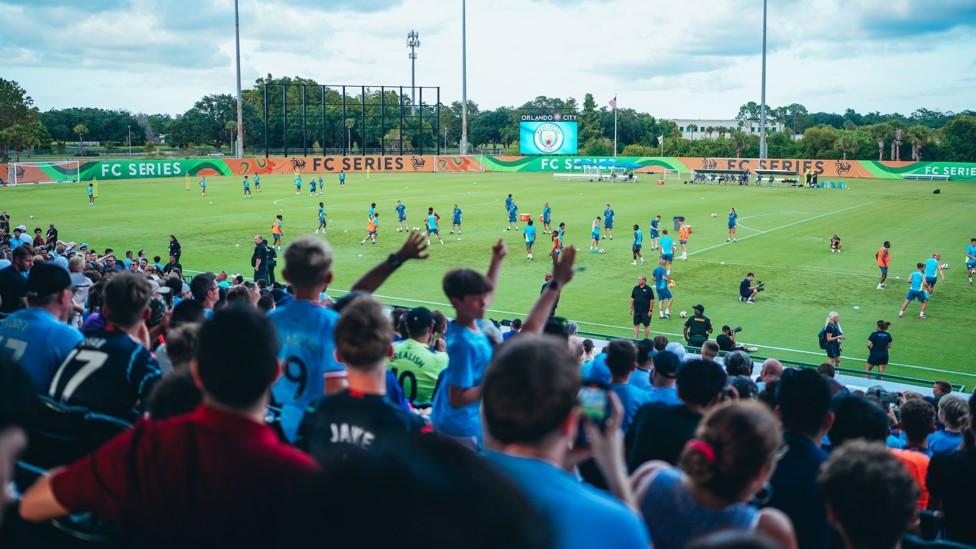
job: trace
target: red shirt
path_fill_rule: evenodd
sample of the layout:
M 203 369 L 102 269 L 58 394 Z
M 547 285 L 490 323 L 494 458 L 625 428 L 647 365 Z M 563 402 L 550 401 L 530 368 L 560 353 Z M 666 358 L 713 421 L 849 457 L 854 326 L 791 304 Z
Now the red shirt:
M 319 470 L 312 457 L 279 442 L 271 428 L 247 418 L 200 405 L 193 413 L 163 421 L 141 421 L 131 430 L 114 439 L 93 454 L 57 473 L 52 479 L 52 489 L 58 501 L 73 513 L 88 512 L 117 524 L 150 546 L 168 548 L 194 546 L 227 547 L 270 546 L 278 529 L 276 510 Z

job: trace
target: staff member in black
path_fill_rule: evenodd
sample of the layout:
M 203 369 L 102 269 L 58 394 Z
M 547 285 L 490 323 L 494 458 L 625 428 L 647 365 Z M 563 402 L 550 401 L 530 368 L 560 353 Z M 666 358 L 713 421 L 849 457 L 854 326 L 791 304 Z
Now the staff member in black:
M 646 276 L 642 275 L 638 277 L 638 284 L 633 288 L 630 303 L 630 313 L 633 317 L 634 338 L 638 337 L 640 324 L 644 324 L 644 337 L 649 339 L 649 325 L 651 321 L 651 315 L 653 311 L 654 297 L 653 290 L 647 284 Z
M 690 346 L 699 347 L 706 341 L 713 330 L 709 319 L 703 315 L 704 309 L 703 305 L 699 304 L 693 307 L 694 315 L 689 317 L 685 323 L 683 333 L 686 340 Z
M 182 250 L 181 246 L 175 235 L 171 234 L 169 237 L 169 255 L 176 258 L 176 263 L 180 261 Z

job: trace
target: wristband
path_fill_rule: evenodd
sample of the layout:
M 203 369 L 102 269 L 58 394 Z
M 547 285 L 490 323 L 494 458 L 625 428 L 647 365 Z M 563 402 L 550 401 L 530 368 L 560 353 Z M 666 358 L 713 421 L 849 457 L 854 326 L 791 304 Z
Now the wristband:
M 387 261 L 391 267 L 395 269 L 402 265 L 402 262 L 400 261 L 395 253 L 392 253 L 388 256 Z
M 548 288 L 554 290 L 559 290 L 559 283 L 554 279 L 548 283 Z

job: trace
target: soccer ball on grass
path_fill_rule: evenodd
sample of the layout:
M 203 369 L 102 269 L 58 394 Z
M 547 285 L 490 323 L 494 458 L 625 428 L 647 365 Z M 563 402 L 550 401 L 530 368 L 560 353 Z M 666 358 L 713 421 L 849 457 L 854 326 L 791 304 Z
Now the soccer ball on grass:
M 682 318 L 687 318 L 688 314 L 687 315 L 687 311 L 683 310 L 681 312 L 680 310 L 679 316 Z
M 949 264 L 948 263 L 944 263 L 940 265 L 940 268 L 944 270 L 949 268 Z

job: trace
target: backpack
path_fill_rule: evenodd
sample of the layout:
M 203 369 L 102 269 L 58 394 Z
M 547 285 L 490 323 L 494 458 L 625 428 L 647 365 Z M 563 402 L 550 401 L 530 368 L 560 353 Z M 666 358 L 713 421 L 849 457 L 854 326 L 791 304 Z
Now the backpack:
M 826 349 L 827 343 L 826 327 L 823 327 L 818 334 L 819 347 L 822 349 Z

